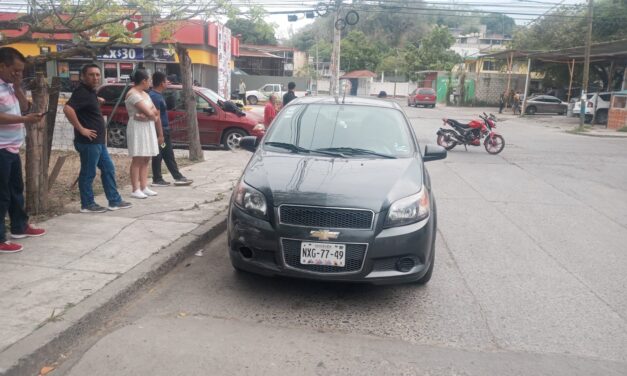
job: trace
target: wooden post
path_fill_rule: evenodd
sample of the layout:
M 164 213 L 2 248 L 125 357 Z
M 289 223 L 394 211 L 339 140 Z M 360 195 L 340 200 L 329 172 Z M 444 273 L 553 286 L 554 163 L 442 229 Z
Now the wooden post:
M 46 117 L 45 122 L 47 132 L 46 155 L 46 169 L 49 169 L 49 164 L 51 153 L 53 139 L 56 119 L 59 95 L 61 84 L 60 77 L 53 77 L 52 82 L 47 109 L 49 110 L 54 110 L 53 112 L 49 112 Z
M 48 159 L 45 151 L 47 143 L 47 138 L 45 122 L 45 117 L 38 122 L 25 124 L 26 128 L 26 162 L 25 166 L 26 178 L 26 207 L 27 211 L 33 214 L 39 214 L 45 211 L 48 205 L 47 170 Z M 47 111 L 48 105 L 48 86 L 45 78 L 42 72 L 37 72 L 34 87 L 32 88 L 33 108 L 33 112 L 43 112 Z
M 507 61 L 508 79 L 507 84 L 506 95 L 509 97 L 510 92 L 511 88 L 511 80 L 513 61 L 513 52 L 507 57 Z M 511 99 L 513 99 L 513 98 L 509 98 Z
M 573 76 L 574 72 L 575 58 L 574 60 L 573 58 L 572 63 L 567 63 L 568 65 L 570 75 L 569 88 L 567 96 L 567 102 L 570 102 L 571 93 L 572 89 Z
M 611 63 L 609 72 L 608 77 L 608 81 L 607 92 L 612 91 L 612 85 L 614 66 L 614 60 L 612 60 Z
M 189 159 L 193 161 L 200 161 L 204 160 L 203 151 L 201 147 L 197 118 L 196 101 L 193 90 L 192 79 L 192 63 L 187 48 L 177 43 L 176 50 L 180 63 L 183 100 L 185 104 L 188 129 L 189 151 Z

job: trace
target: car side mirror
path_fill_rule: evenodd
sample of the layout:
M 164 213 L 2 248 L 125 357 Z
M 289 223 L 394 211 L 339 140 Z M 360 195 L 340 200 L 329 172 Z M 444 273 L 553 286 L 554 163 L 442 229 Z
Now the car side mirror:
M 203 112 L 210 114 L 211 114 L 215 113 L 215 109 L 212 107 L 206 107 L 208 108 L 203 108 Z
M 442 147 L 438 145 L 432 145 L 430 144 L 425 146 L 425 150 L 423 158 L 424 163 L 425 162 L 444 159 L 447 157 L 447 150 Z
M 259 139 L 255 136 L 245 136 L 240 139 L 239 146 L 242 148 L 251 152 L 255 152 L 259 144 Z

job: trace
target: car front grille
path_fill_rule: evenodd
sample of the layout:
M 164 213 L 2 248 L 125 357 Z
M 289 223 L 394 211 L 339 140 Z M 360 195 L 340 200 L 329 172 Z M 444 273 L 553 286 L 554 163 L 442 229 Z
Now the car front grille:
M 371 229 L 374 215 L 372 211 L 357 209 L 347 209 L 303 206 L 282 205 L 279 209 L 280 223 L 285 224 L 312 227 L 335 228 L 366 229 Z
M 282 239 L 282 250 L 285 262 L 289 266 L 293 268 L 314 272 L 323 273 L 338 273 L 357 272 L 361 270 L 363 263 L 367 247 L 367 244 L 346 244 L 346 258 L 344 267 L 321 265 L 303 265 L 300 263 L 301 241 L 292 239 Z

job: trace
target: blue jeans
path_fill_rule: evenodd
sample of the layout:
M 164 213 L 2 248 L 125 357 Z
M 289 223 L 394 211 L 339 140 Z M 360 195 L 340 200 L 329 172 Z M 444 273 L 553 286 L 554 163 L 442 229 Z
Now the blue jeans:
M 0 149 L 0 243 L 6 241 L 5 231 L 5 218 L 8 211 L 11 222 L 11 232 L 15 234 L 24 232 L 28 223 L 28 216 L 25 210 L 25 205 L 23 192 L 24 188 L 20 156 L 19 154 L 12 153 L 4 149 Z
M 104 144 L 84 144 L 75 142 L 74 145 L 80 156 L 81 165 L 79 177 L 79 186 L 81 201 L 81 207 L 86 208 L 95 204 L 92 185 L 96 175 L 96 168 L 100 168 L 102 182 L 105 194 L 110 205 L 116 205 L 120 203 L 122 199 L 117 190 L 115 178 L 115 168 L 113 163 Z

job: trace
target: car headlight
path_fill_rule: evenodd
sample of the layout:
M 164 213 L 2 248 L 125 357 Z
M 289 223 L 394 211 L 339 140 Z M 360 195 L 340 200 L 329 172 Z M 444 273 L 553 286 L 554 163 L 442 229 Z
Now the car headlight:
M 386 228 L 406 225 L 418 222 L 428 217 L 430 212 L 429 194 L 423 184 L 421 191 L 413 195 L 397 200 L 390 206 L 386 220 L 384 224 Z
M 265 131 L 266 129 L 264 124 L 263 123 L 259 123 L 253 127 L 253 131 Z
M 262 193 L 241 181 L 237 188 L 234 201 L 236 205 L 251 215 L 264 219 L 267 219 L 267 205 L 265 197 Z

